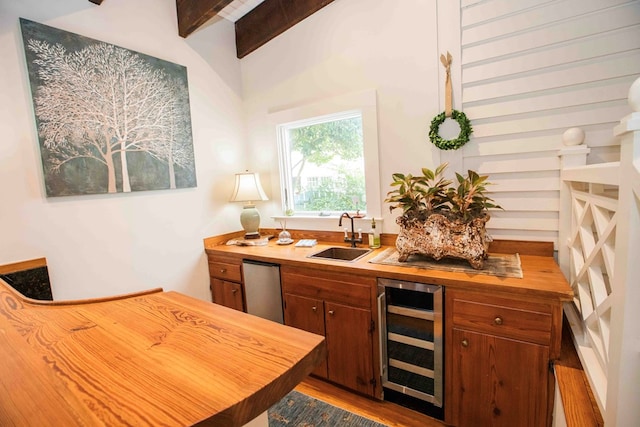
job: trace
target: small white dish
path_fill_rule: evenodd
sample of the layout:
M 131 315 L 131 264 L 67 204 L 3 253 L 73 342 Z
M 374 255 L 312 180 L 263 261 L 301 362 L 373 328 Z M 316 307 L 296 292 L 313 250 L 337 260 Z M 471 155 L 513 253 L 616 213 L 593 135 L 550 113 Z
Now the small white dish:
M 275 242 L 279 245 L 287 245 L 292 243 L 295 241 L 292 239 L 280 239 Z

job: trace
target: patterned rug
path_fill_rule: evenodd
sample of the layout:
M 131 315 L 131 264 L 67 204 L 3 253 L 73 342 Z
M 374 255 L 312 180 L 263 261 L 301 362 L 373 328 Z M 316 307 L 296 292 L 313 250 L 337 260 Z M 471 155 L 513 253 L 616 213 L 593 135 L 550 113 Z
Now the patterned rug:
M 384 425 L 344 410 L 296 391 L 293 390 L 277 403 L 268 410 L 269 427 L 281 427 L 285 426 L 306 427 L 335 427 L 339 426 L 350 427 L 387 427 Z
M 494 255 L 490 255 L 485 261 L 483 269 L 479 270 L 473 269 L 466 260 L 450 259 L 444 259 L 437 261 L 422 255 L 415 254 L 409 256 L 406 262 L 399 262 L 397 249 L 392 248 L 388 248 L 374 258 L 369 261 L 370 263 L 400 266 L 404 266 L 436 270 L 458 272 L 463 272 L 471 274 L 483 274 L 504 277 L 523 278 L 519 254 Z

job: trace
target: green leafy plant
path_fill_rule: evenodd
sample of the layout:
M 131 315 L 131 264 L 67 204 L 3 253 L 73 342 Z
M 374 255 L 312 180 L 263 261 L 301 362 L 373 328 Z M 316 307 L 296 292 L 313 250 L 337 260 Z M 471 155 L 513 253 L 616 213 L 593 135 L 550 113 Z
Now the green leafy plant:
M 441 175 L 448 164 L 444 163 L 433 171 L 426 168 L 422 168 L 422 176 L 405 175 L 401 173 L 395 173 L 392 175 L 393 181 L 390 186 L 398 188 L 387 193 L 387 198 L 384 202 L 393 203 L 390 207 L 390 212 L 397 208 L 402 208 L 405 215 L 416 215 L 422 212 L 431 212 L 440 210 L 447 201 L 446 189 L 452 183 Z
M 424 219 L 434 213 L 439 213 L 451 219 L 458 219 L 465 222 L 486 214 L 488 209 L 492 208 L 503 209 L 487 195 L 488 176 L 482 176 L 470 169 L 466 177 L 456 173 L 457 187 L 451 187 L 452 181 L 444 178 L 443 174 L 448 164 L 444 162 L 433 171 L 422 167 L 422 176 L 414 176 L 410 174 L 394 173 L 391 186 L 396 188 L 387 193 L 386 203 L 391 203 L 390 211 L 401 207 L 406 218 Z
M 465 221 L 481 216 L 490 208 L 495 208 L 502 209 L 499 205 L 495 204 L 493 200 L 486 195 L 486 186 L 490 184 L 487 180 L 488 175 L 480 176 L 475 171 L 469 170 L 466 177 L 456 173 L 456 178 L 458 182 L 457 188 L 448 188 L 446 194 L 450 207 L 451 213 Z

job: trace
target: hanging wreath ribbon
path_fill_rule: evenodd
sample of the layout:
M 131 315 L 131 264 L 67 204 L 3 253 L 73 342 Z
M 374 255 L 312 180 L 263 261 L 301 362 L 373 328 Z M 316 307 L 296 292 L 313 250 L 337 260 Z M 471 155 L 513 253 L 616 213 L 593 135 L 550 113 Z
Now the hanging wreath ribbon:
M 451 69 L 452 57 L 448 51 L 446 57 L 442 54 L 440 55 L 440 59 L 442 63 L 445 68 L 446 73 L 445 86 L 445 117 L 451 117 L 452 113 L 452 93 L 451 72 L 450 67 Z
M 439 114 L 432 119 L 430 128 L 429 137 L 432 143 L 440 149 L 445 150 L 458 149 L 469 141 L 469 137 L 473 130 L 470 122 L 464 113 L 456 110 L 452 110 L 452 90 L 450 66 L 452 62 L 452 56 L 448 51 L 446 56 L 441 54 L 440 59 L 446 71 L 445 92 L 445 111 Z M 450 117 L 458 122 L 460 129 L 460 134 L 454 139 L 446 140 L 439 136 L 439 127 L 444 122 L 447 117 Z

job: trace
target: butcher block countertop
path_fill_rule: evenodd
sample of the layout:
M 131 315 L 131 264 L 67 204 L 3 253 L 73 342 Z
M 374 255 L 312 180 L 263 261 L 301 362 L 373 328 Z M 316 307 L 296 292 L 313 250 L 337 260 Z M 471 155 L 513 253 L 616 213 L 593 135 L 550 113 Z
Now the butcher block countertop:
M 133 425 L 137 426 L 242 425 L 264 412 L 305 378 L 327 354 L 323 337 L 292 328 L 174 292 L 164 292 L 160 289 L 118 297 L 70 302 L 46 302 L 27 299 L 0 279 L 0 396 L 0 425 L 49 426 L 106 426 Z
M 308 268 L 317 268 L 323 271 L 329 271 L 434 284 L 452 288 L 460 288 L 515 296 L 519 295 L 527 298 L 559 301 L 572 301 L 573 292 L 553 257 L 553 244 L 544 242 L 494 241 L 488 251 L 493 254 L 505 254 L 518 253 L 520 258 L 523 278 L 511 278 L 464 272 L 456 272 L 426 269 L 413 267 L 375 264 L 368 262 L 384 250 L 395 247 L 395 235 L 382 235 L 382 247 L 353 262 L 309 258 L 308 256 L 327 248 L 337 246 L 350 246 L 342 241 L 343 233 L 289 230 L 296 242 L 300 239 L 317 238 L 318 244 L 313 247 L 296 247 L 295 243 L 290 245 L 278 245 L 276 238 L 270 240 L 267 246 L 247 246 L 227 245 L 226 242 L 243 234 L 231 233 L 204 239 L 204 246 L 207 253 L 238 260 L 247 259 Z M 279 230 L 260 230 L 263 235 L 277 235 Z M 359 243 L 357 247 L 367 247 Z

